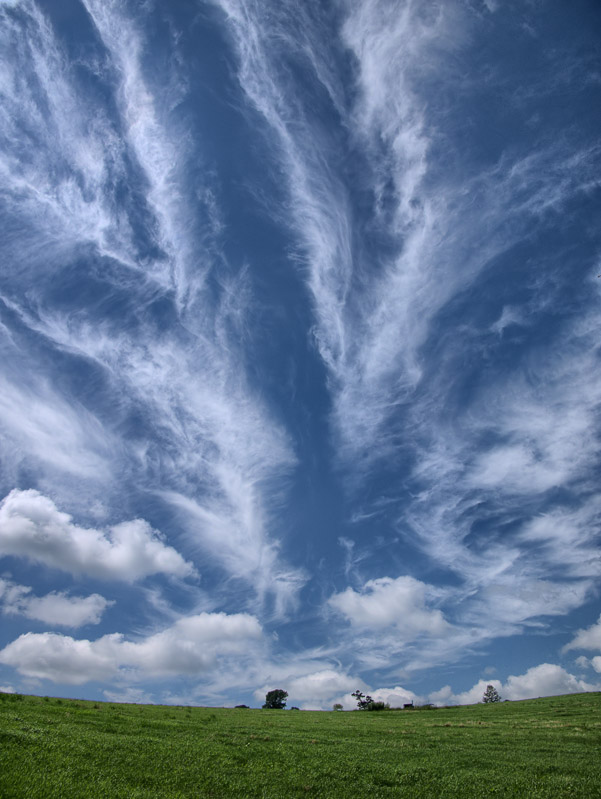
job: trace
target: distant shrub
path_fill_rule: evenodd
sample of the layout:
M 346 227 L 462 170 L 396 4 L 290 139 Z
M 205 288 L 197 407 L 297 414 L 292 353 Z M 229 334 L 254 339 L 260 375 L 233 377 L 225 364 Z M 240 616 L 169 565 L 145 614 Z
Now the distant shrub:
M 244 704 L 240 704 L 235 706 L 235 709 L 250 709 L 249 706 L 248 706 Z
M 339 703 L 335 703 L 333 706 L 333 710 L 335 711 L 339 711 L 343 710 L 343 705 Z
M 292 710 L 297 710 L 298 712 L 299 708 L 295 706 L 293 706 L 289 709 Z
M 364 709 L 368 711 L 375 711 L 390 710 L 389 704 L 382 701 L 371 701 Z

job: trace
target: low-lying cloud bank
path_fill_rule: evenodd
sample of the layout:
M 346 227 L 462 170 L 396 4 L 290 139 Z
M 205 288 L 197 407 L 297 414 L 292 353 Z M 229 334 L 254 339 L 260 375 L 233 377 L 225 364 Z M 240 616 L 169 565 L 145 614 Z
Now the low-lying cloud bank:
M 202 613 L 182 618 L 166 629 L 138 640 L 129 640 L 119 633 L 110 634 L 93 641 L 48 632 L 23 634 L 0 652 L 0 663 L 14 667 L 21 674 L 27 677 L 50 680 L 56 683 L 79 685 L 94 681 L 123 677 L 132 682 L 180 675 L 189 677 L 198 676 L 218 667 L 223 668 L 222 659 L 232 656 L 239 658 L 256 648 L 262 637 L 262 629 L 257 619 L 249 614 Z
M 573 675 L 557 664 L 544 663 L 529 669 L 522 675 L 512 675 L 508 677 L 505 683 L 496 679 L 481 679 L 470 689 L 465 692 L 454 694 L 450 686 L 446 686 L 439 691 L 430 694 L 429 700 L 436 704 L 471 704 L 481 701 L 487 685 L 492 685 L 496 688 L 502 699 L 516 700 L 601 690 L 601 683 L 591 684 Z
M 582 692 L 601 691 L 601 682 L 590 683 L 570 673 L 557 664 L 543 663 L 529 669 L 522 675 L 510 675 L 505 682 L 497 679 L 480 679 L 467 691 L 455 693 L 449 685 L 426 695 L 420 695 L 402 686 L 369 688 L 363 681 L 333 670 L 326 670 L 288 682 L 285 687 L 289 694 L 288 704 L 298 704 L 307 709 L 330 709 L 334 703 L 341 703 L 346 711 L 357 708 L 356 700 L 352 695 L 352 691 L 358 689 L 368 694 L 376 701 L 386 702 L 392 707 L 402 707 L 405 703 L 444 705 L 474 704 L 480 702 L 488 685 L 494 685 L 503 700 L 517 700 Z M 265 692 L 255 691 L 255 696 L 260 700 Z M 337 695 L 336 686 L 341 691 Z

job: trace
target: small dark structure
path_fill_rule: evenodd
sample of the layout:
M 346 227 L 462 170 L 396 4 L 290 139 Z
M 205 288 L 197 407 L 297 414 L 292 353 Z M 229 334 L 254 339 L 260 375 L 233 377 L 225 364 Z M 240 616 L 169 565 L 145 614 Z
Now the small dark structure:
M 403 708 L 404 710 L 409 709 L 414 709 L 414 705 L 412 701 L 411 703 L 407 703 L 403 704 Z

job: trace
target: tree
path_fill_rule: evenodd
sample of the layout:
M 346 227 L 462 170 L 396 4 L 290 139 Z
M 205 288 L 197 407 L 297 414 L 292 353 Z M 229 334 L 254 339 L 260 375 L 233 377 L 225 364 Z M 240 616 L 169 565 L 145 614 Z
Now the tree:
M 372 697 L 368 695 L 364 695 L 360 690 L 357 690 L 351 694 L 357 701 L 357 705 L 358 709 L 362 710 L 366 709 L 373 701 Z
M 285 708 L 286 702 L 286 698 L 288 697 L 288 693 L 281 689 L 275 689 L 266 693 L 266 700 L 263 706 L 264 709 L 281 709 Z
M 333 706 L 333 710 L 336 711 L 344 710 L 343 709 L 343 705 L 339 703 L 335 703 Z
M 483 703 L 491 703 L 500 702 L 501 698 L 494 686 L 489 684 L 487 687 L 482 699 Z

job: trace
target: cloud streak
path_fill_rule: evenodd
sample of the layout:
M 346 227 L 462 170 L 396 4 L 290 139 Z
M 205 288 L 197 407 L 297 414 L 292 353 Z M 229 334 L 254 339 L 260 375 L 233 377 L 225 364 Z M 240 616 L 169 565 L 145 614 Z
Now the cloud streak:
M 249 296 L 245 281 L 226 263 L 218 240 L 222 225 L 209 175 L 204 186 L 190 186 L 185 177 L 191 139 L 172 111 L 188 90 L 176 63 L 162 84 L 148 77 L 149 46 L 142 25 L 130 15 L 126 3 L 85 1 L 92 43 L 80 67 L 86 72 L 87 88 L 76 77 L 50 21 L 33 2 L 25 1 L 15 15 L 7 13 L 4 34 L 12 60 L 7 59 L 2 88 L 8 104 L 0 129 L 7 143 L 5 210 L 17 227 L 3 244 L 7 261 L 22 263 L 35 289 L 23 294 L 18 280 L 7 282 L 8 346 L 16 368 L 6 383 L 0 413 L 7 434 L 15 441 L 14 461 L 8 460 L 6 478 L 18 474 L 18 457 L 43 474 L 48 489 L 68 492 L 68 481 L 59 479 L 57 469 L 77 473 L 78 480 L 87 480 L 86 498 L 99 491 L 121 493 L 113 476 L 124 473 L 130 491 L 154 492 L 163 502 L 172 503 L 191 547 L 216 559 L 226 575 L 250 581 L 261 598 L 272 595 L 280 613 L 293 600 L 304 580 L 301 571 L 282 563 L 271 514 L 295 459 L 287 436 L 245 377 L 247 364 L 240 324 Z M 82 283 L 72 272 L 84 246 L 91 264 L 85 278 L 94 280 L 100 303 L 79 297 Z M 92 374 L 100 396 L 84 384 L 74 392 L 68 378 L 84 365 Z M 58 392 L 50 356 L 62 359 L 68 372 Z M 32 386 L 25 384 L 16 366 L 26 353 L 31 362 Z M 21 128 L 32 132 L 31 158 L 22 155 L 18 142 Z M 220 269 L 218 296 L 204 284 L 210 270 Z M 64 290 L 59 303 L 41 270 L 49 271 Z M 40 339 L 46 352 L 39 355 L 31 340 Z M 166 329 L 161 313 L 172 316 Z M 116 317 L 110 308 L 123 308 L 123 314 Z M 29 249 L 23 249 L 23 229 Z

